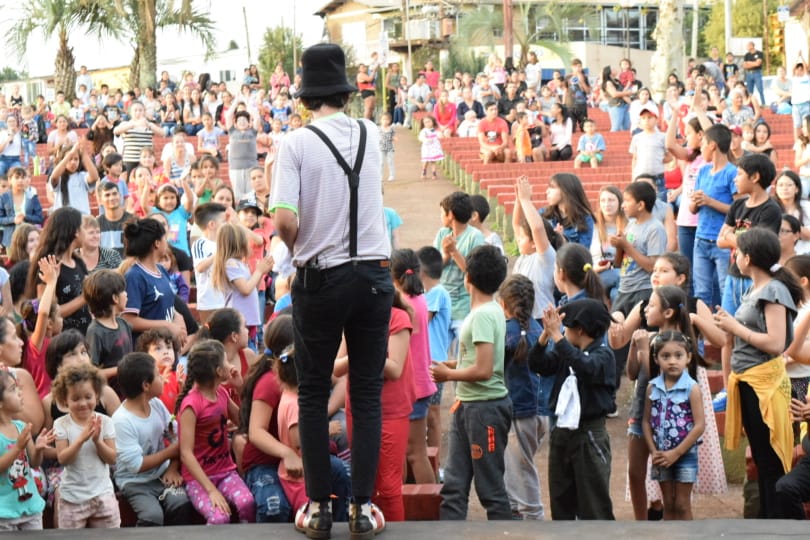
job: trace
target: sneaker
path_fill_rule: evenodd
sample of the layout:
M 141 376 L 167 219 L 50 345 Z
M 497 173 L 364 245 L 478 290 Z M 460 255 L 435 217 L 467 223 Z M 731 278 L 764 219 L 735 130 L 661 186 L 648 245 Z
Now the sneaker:
M 297 531 L 305 534 L 308 538 L 317 540 L 330 538 L 332 520 L 329 502 L 321 502 L 309 501 L 299 508 L 295 516 L 294 526 Z
M 727 395 L 726 390 L 722 390 L 717 393 L 714 399 L 712 400 L 714 412 L 725 412 L 726 408 L 727 400 Z
M 389 176 L 388 179 L 389 182 L 393 182 L 395 180 L 394 176 Z
M 363 504 L 350 503 L 349 512 L 349 528 L 351 540 L 368 540 L 380 533 L 385 529 L 385 519 L 380 509 L 374 503 L 368 502 Z

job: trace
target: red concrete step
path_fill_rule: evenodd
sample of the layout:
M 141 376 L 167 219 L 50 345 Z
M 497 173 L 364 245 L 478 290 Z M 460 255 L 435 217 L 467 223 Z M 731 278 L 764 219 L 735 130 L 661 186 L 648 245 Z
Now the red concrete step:
M 440 493 L 442 484 L 404 484 L 402 487 L 402 493 L 405 510 L 405 521 L 439 521 L 439 511 L 442 498 Z

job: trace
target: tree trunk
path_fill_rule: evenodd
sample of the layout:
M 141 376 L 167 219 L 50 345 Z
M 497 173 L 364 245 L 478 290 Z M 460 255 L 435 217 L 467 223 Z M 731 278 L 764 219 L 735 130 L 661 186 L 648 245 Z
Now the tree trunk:
M 157 53 L 156 40 L 156 0 L 140 0 L 138 3 L 139 19 L 141 23 L 138 27 L 137 32 L 137 47 L 139 51 L 139 84 L 142 88 L 149 87 L 155 88 L 157 81 L 157 61 L 156 57 Z
M 140 49 L 135 45 L 133 54 L 133 58 L 130 64 L 129 82 L 130 88 L 140 87 Z
M 55 79 L 54 83 L 56 91 L 63 91 L 67 102 L 71 103 L 75 96 L 75 83 L 76 79 L 75 64 L 75 58 L 73 54 L 73 48 L 68 46 L 67 33 L 64 28 L 59 31 L 59 46 L 55 61 L 54 72 Z
M 684 11 L 682 2 L 678 0 L 659 0 L 659 16 L 657 25 L 652 35 L 656 42 L 656 50 L 651 59 L 650 88 L 654 98 L 660 101 L 665 94 L 668 75 L 674 70 L 680 70 L 682 66 L 684 45 L 683 32 Z

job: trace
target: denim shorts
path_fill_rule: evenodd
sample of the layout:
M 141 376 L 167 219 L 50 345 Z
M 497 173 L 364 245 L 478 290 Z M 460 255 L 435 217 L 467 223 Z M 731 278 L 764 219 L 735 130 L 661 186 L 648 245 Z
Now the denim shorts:
M 437 390 L 429 399 L 429 406 L 440 406 L 442 398 L 443 392 L 444 383 L 440 383 L 436 383 Z
M 632 418 L 628 420 L 628 425 L 627 434 L 629 437 L 640 438 L 644 438 L 642 426 L 642 422 Z
M 427 396 L 417 400 L 414 404 L 413 409 L 408 419 L 412 421 L 416 420 L 420 420 L 427 417 L 431 396 Z
M 652 480 L 661 482 L 666 481 L 673 481 L 679 483 L 695 483 L 697 479 L 698 463 L 698 456 L 697 445 L 695 445 L 674 464 L 668 468 L 653 466 L 651 476 Z

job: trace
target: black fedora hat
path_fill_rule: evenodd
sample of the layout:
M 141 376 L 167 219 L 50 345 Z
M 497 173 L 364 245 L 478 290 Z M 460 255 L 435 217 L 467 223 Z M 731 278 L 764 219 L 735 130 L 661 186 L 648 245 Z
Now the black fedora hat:
M 301 89 L 295 93 L 295 97 L 321 97 L 354 92 L 358 89 L 349 83 L 346 77 L 345 55 L 342 49 L 336 44 L 322 43 L 311 46 L 304 51 L 301 59 L 302 67 L 302 78 Z

